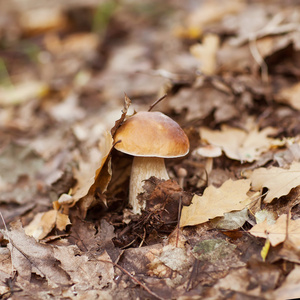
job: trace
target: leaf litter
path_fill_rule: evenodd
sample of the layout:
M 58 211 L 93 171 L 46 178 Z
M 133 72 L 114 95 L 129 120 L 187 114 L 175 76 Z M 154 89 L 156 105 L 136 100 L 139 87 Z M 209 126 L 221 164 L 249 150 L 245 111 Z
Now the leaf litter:
M 46 3 L 37 8 L 32 0 L 21 3 L 2 3 L 0 13 L 0 84 L 0 182 L 1 198 L 0 209 L 8 228 L 1 225 L 1 258 L 0 289 L 1 297 L 44 299 L 47 294 L 56 299 L 138 298 L 165 299 L 176 298 L 189 299 L 212 298 L 216 299 L 251 298 L 257 299 L 294 298 L 299 296 L 299 162 L 299 50 L 299 11 L 293 0 L 287 4 L 237 1 L 222 3 L 211 1 L 190 5 L 170 0 L 163 3 L 148 1 L 144 3 L 106 1 L 100 4 L 96 1 L 59 3 L 55 1 L 51 7 Z M 169 97 L 155 106 L 154 110 L 163 112 L 178 122 L 189 137 L 191 147 L 189 155 L 179 159 L 170 159 L 166 164 L 170 179 L 163 180 L 153 177 L 144 182 L 144 192 L 137 197 L 148 204 L 141 215 L 134 215 L 128 205 L 128 190 L 132 158 L 113 149 L 115 132 L 125 119 L 136 111 L 147 111 L 154 101 L 167 93 Z

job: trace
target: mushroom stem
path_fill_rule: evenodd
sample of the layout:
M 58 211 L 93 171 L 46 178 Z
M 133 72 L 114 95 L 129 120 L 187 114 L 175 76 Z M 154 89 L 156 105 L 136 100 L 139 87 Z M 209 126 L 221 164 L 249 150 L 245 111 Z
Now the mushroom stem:
M 145 209 L 146 205 L 146 202 L 140 203 L 137 198 L 137 195 L 143 191 L 144 180 L 148 179 L 152 176 L 162 179 L 168 180 L 169 178 L 168 174 L 165 167 L 164 158 L 152 157 L 141 157 L 135 156 L 133 160 L 130 183 L 129 198 L 129 203 L 132 207 L 132 211 L 136 214 L 140 214 L 142 209 Z

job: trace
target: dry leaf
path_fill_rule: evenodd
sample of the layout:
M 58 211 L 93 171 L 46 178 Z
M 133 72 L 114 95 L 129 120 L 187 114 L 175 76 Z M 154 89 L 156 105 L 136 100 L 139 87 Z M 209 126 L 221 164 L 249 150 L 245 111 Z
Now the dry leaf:
M 211 225 L 216 228 L 220 229 L 231 230 L 235 230 L 243 226 L 244 224 L 248 219 L 248 210 L 249 209 L 245 208 L 244 209 L 240 211 L 235 211 L 226 213 L 225 212 L 223 217 L 218 218 L 211 220 Z
M 296 83 L 298 84 L 295 84 L 290 87 L 286 87 L 282 88 L 276 96 L 275 96 L 277 101 L 280 102 L 288 103 L 290 105 L 294 108 L 298 110 L 300 110 L 300 83 Z
M 300 288 L 299 290 L 300 282 L 300 267 L 299 265 L 295 265 L 294 269 L 290 272 L 280 287 L 273 292 L 271 296 L 270 294 L 270 299 L 299 299 L 299 294 Z
M 34 218 L 29 225 L 24 228 L 26 234 L 33 237 L 37 240 L 40 240 L 47 236 L 52 230 L 55 227 L 60 230 L 65 230 L 67 225 L 70 225 L 71 223 L 69 218 L 68 215 L 60 213 L 60 212 L 54 209 L 55 210 L 51 210 L 44 213 L 40 213 L 36 214 Z
M 60 247 L 56 247 L 54 250 L 54 254 L 55 258 L 61 262 L 61 267 L 70 275 L 71 279 L 70 281 L 75 285 L 77 290 L 85 290 L 92 286 L 100 290 L 101 289 L 110 285 L 114 285 L 114 268 L 110 258 L 106 251 L 105 251 L 100 255 L 96 258 L 93 259 L 89 257 L 89 255 L 80 253 L 79 249 L 75 246 L 64 246 Z
M 90 201 L 88 196 L 93 194 L 97 186 L 100 188 L 101 192 L 105 192 L 106 189 L 111 178 L 110 157 L 109 156 L 111 150 L 113 146 L 113 140 L 111 134 L 108 132 L 105 133 L 107 134 L 103 137 L 101 147 L 101 153 L 97 149 L 93 149 L 90 153 L 89 159 L 87 162 L 82 160 L 79 164 L 79 170 L 75 169 L 74 171 L 75 177 L 77 180 L 77 184 L 74 190 L 73 197 L 75 201 L 81 199 L 80 206 L 84 216 L 86 212 L 92 201 Z M 85 197 L 85 199 L 81 198 Z
M 59 266 L 59 262 L 55 259 L 52 246 L 50 246 L 41 244 L 35 241 L 35 239 L 26 235 L 21 225 L 21 222 L 16 222 L 11 224 L 11 231 L 2 231 L 9 241 L 8 248 L 10 249 L 12 262 L 14 268 L 22 279 L 26 281 L 30 281 L 32 273 L 35 273 L 42 277 L 46 278 L 49 284 L 53 286 L 62 285 L 69 285 L 69 275 Z
M 11 87 L 6 87 L 8 88 L 2 87 L 0 89 L 0 104 L 4 106 L 18 105 L 30 100 L 30 99 L 35 98 L 39 98 L 43 97 L 47 94 L 49 90 L 49 86 L 46 83 L 42 82 L 34 81 L 30 81 L 32 82 L 28 82 L 20 83 Z
M 275 224 L 268 224 L 267 220 L 254 226 L 249 232 L 253 235 L 257 237 L 268 238 L 272 246 L 276 246 L 281 243 L 285 241 L 286 237 L 286 233 L 288 233 L 288 239 L 297 246 L 300 247 L 300 219 L 294 220 L 288 220 L 288 231 L 286 231 L 287 219 L 287 215 L 283 213 L 277 220 Z
M 76 180 L 80 176 L 81 181 L 77 185 L 77 190 L 73 197 L 76 201 L 76 199 L 80 199 L 79 205 L 82 217 L 85 218 L 87 210 L 91 205 L 94 199 L 94 193 L 97 188 L 102 194 L 106 191 L 112 175 L 111 164 L 111 158 L 110 154 L 113 147 L 113 137 L 117 129 L 121 125 L 125 118 L 129 107 L 131 102 L 129 98 L 125 95 L 124 107 L 120 119 L 116 121 L 114 126 L 111 130 L 111 132 L 106 132 L 106 134 L 103 138 L 101 148 L 102 155 L 99 163 L 94 163 L 98 160 L 94 159 L 90 159 L 89 164 L 85 166 L 84 171 L 77 173 Z M 93 166 L 91 169 L 91 165 Z
M 200 128 L 201 139 L 206 141 L 211 144 L 215 146 L 220 146 L 228 157 L 232 159 L 239 160 L 242 162 L 252 162 L 258 159 L 262 153 L 269 149 L 272 144 L 273 139 L 267 137 L 271 134 L 273 134 L 278 131 L 274 128 L 269 127 L 262 129 L 264 130 L 259 131 L 257 127 L 248 132 L 238 128 L 234 128 L 226 125 L 222 125 L 220 131 L 213 130 L 206 128 Z
M 174 271 L 180 274 L 189 269 L 193 262 L 193 258 L 187 252 L 185 248 L 177 247 L 169 244 L 161 249 L 154 249 L 148 252 L 145 256 L 152 262 L 147 265 L 148 270 L 148 274 L 152 276 L 157 276 L 162 278 L 171 277 L 171 275 Z
M 213 23 L 221 20 L 227 15 L 231 14 L 235 14 L 239 12 L 244 8 L 244 4 L 239 1 L 218 2 L 214 1 L 206 1 L 201 5 L 196 8 L 188 17 L 187 24 L 189 28 L 198 28 L 202 29 L 205 25 Z
M 241 180 L 233 181 L 229 178 L 220 188 L 216 188 L 213 186 L 209 186 L 204 192 L 202 196 L 195 195 L 192 200 L 192 204 L 187 207 L 183 207 L 180 222 L 180 227 L 196 225 L 203 223 L 208 221 L 213 218 L 222 216 L 226 213 L 232 211 L 242 210 L 250 201 L 247 194 L 250 188 L 250 180 Z
M 67 23 L 67 20 L 61 9 L 55 8 L 41 8 L 26 10 L 22 11 L 20 18 L 20 23 L 24 32 L 27 34 L 33 35 L 40 34 L 49 30 L 60 30 L 66 27 Z
M 217 66 L 217 58 L 216 56 L 218 48 L 219 48 L 220 40 L 219 36 L 215 34 L 208 34 L 203 37 L 203 41 L 202 44 L 195 44 L 190 47 L 190 51 L 193 56 L 199 61 L 200 65 L 200 69 L 202 73 L 207 75 L 211 75 L 215 74 Z
M 300 185 L 300 162 L 294 162 L 289 169 L 285 169 L 276 167 L 273 167 L 269 169 L 263 168 L 259 168 L 253 171 L 249 177 L 251 181 L 252 187 L 254 190 L 259 191 L 264 187 L 268 188 L 267 194 L 264 200 L 265 203 L 270 203 L 274 199 L 288 194 L 292 188 L 294 188 Z

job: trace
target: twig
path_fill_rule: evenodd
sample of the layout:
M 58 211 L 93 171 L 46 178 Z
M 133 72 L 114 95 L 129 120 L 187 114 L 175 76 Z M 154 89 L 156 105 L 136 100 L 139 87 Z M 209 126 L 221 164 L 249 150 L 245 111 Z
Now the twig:
M 144 227 L 143 230 L 144 228 L 144 232 L 142 240 L 138 248 L 141 248 L 143 244 L 145 241 L 146 235 L 146 231 Z
M 160 102 L 167 97 L 167 94 L 164 95 L 157 100 L 152 104 L 148 110 L 149 113 L 159 102 Z

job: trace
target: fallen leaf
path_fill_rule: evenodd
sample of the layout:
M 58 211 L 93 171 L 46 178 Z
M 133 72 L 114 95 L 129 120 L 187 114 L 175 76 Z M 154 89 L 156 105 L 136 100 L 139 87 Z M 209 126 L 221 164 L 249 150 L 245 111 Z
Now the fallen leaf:
M 215 264 L 219 264 L 222 260 L 221 266 L 225 267 L 225 261 L 230 261 L 230 264 L 227 263 L 227 268 L 229 264 L 232 268 L 233 259 L 235 260 L 236 266 L 241 263 L 236 259 L 236 256 L 234 252 L 237 246 L 223 239 L 208 239 L 197 243 L 194 247 L 192 253 L 198 260 L 203 261 L 207 261 Z
M 265 262 L 267 256 L 270 248 L 270 242 L 268 238 L 267 238 L 265 242 L 265 244 L 261 251 L 261 256 L 264 262 Z
M 224 2 L 220 3 L 215 1 L 206 1 L 201 5 L 199 5 L 188 17 L 187 22 L 187 28 L 198 28 L 198 30 L 202 30 L 206 25 L 222 20 L 226 15 L 231 14 L 236 14 L 242 10 L 245 5 L 239 1 L 234 1 Z
M 23 229 L 20 221 L 11 224 L 11 231 L 6 231 L 2 230 L 2 232 L 9 241 L 8 247 L 11 253 L 12 265 L 22 279 L 26 281 L 30 281 L 33 272 L 42 277 L 45 277 L 50 285 L 54 286 L 61 285 L 69 285 L 69 275 L 59 266 L 59 262 L 54 256 L 53 248 L 48 245 L 44 245 L 36 242 L 34 238 L 26 235 Z
M 21 12 L 20 19 L 20 23 L 25 34 L 34 35 L 40 34 L 49 30 L 60 30 L 66 27 L 67 23 L 66 16 L 63 14 L 62 9 L 47 7 L 49 8 L 42 8 L 25 10 Z
M 187 226 L 191 226 L 203 223 L 208 221 L 213 218 L 222 216 L 226 213 L 233 211 L 236 211 L 244 209 L 246 205 L 250 202 L 250 198 L 246 195 L 250 188 L 250 180 L 241 180 L 233 181 L 230 179 L 223 183 L 223 185 L 219 188 L 215 188 L 214 186 L 210 186 L 206 188 L 202 196 L 194 195 L 191 205 L 187 207 L 183 207 L 180 222 L 181 227 Z
M 220 40 L 219 36 L 215 34 L 208 34 L 203 37 L 203 40 L 202 44 L 195 44 L 190 47 L 190 51 L 193 56 L 199 61 L 200 65 L 199 69 L 203 74 L 207 75 L 211 75 L 215 74 L 217 67 L 217 56 L 216 58 L 218 47 L 219 49 Z
M 72 246 L 63 246 L 54 248 L 54 257 L 61 262 L 62 269 L 66 271 L 70 276 L 70 280 L 76 287 L 76 289 L 85 290 L 92 286 L 100 290 L 110 285 L 114 285 L 114 267 L 111 260 L 109 256 L 105 251 L 100 255 L 96 257 L 92 258 L 86 254 L 82 254 L 79 250 L 77 246 L 70 245 Z
M 81 160 L 79 164 L 79 169 L 74 170 L 75 177 L 77 180 L 77 184 L 74 190 L 73 197 L 75 201 L 80 200 L 79 205 L 83 216 L 85 216 L 87 210 L 90 206 L 93 200 L 93 194 L 98 186 L 103 194 L 106 190 L 111 178 L 110 156 L 110 152 L 113 146 L 113 140 L 111 135 L 108 131 L 102 140 L 101 152 L 97 149 L 93 148 L 87 161 Z
M 253 171 L 248 177 L 251 181 L 252 188 L 257 191 L 261 190 L 265 187 L 269 189 L 264 200 L 265 203 L 270 203 L 274 199 L 289 194 L 292 188 L 294 188 L 300 185 L 300 162 L 294 162 L 289 169 L 285 169 L 276 167 L 273 167 L 269 169 L 263 168 L 259 168 Z
M 273 292 L 270 296 L 270 298 L 275 299 L 298 299 L 299 297 L 300 274 L 300 267 L 299 265 L 295 265 L 294 269 L 290 272 L 280 287 Z
M 174 246 L 169 244 L 161 249 L 149 251 L 146 256 L 151 262 L 147 265 L 148 269 L 148 274 L 152 276 L 157 276 L 163 278 L 170 277 L 174 271 L 180 274 L 185 270 L 189 269 L 193 262 L 193 258 L 187 253 L 186 249 Z
M 235 211 L 226 213 L 225 212 L 223 217 L 217 218 L 211 220 L 211 225 L 216 228 L 220 229 L 231 230 L 235 230 L 243 226 L 246 221 L 247 219 L 248 221 L 248 210 L 249 209 L 245 208 L 244 209 L 240 211 Z
M 114 138 L 114 136 L 117 130 L 122 124 L 125 119 L 126 115 L 131 103 L 131 101 L 127 96 L 125 93 L 124 105 L 120 119 L 119 119 L 116 121 L 114 126 L 111 130 L 111 134 Z
M 295 84 L 290 87 L 285 87 L 281 89 L 275 97 L 278 102 L 288 103 L 290 105 L 294 108 L 298 110 L 300 110 L 300 84 L 298 83 L 296 84 Z
M 39 213 L 35 215 L 34 219 L 24 228 L 26 234 L 33 237 L 37 240 L 40 240 L 47 236 L 52 230 L 55 227 L 60 230 L 66 230 L 66 226 L 71 224 L 71 222 L 68 215 L 60 212 L 56 209 L 54 209 L 43 213 Z
M 286 230 L 287 222 L 287 215 L 283 214 L 277 219 L 275 224 L 268 224 L 268 221 L 266 220 L 263 222 L 255 225 L 249 232 L 254 236 L 269 239 L 272 246 L 276 246 L 281 243 L 285 241 L 287 237 L 286 234 L 288 234 L 288 238 L 291 242 L 300 247 L 300 219 L 294 220 L 290 219 L 288 222 L 288 231 Z
M 42 82 L 35 81 L 32 81 L 28 82 L 23 82 L 18 84 L 11 87 L 1 87 L 0 90 L 0 104 L 4 106 L 8 106 L 17 105 L 21 104 L 33 98 L 39 98 L 43 97 L 47 94 L 49 90 L 49 86 L 46 83 Z
M 90 158 L 88 164 L 83 164 L 82 167 L 83 167 L 81 171 L 76 173 L 75 178 L 78 180 L 80 177 L 80 181 L 75 189 L 76 191 L 73 197 L 75 201 L 80 199 L 79 205 L 82 218 L 85 218 L 87 210 L 91 205 L 94 199 L 94 193 L 97 188 L 102 194 L 106 191 L 112 177 L 111 158 L 110 154 L 113 147 L 113 137 L 117 129 L 121 125 L 125 118 L 129 107 L 131 102 L 129 98 L 125 95 L 124 107 L 121 115 L 120 119 L 116 121 L 114 126 L 111 131 L 106 133 L 102 140 L 101 151 L 101 156 L 99 155 L 100 159 Z M 94 163 L 98 161 L 100 163 Z
M 226 125 L 222 125 L 220 130 L 213 130 L 206 128 L 200 128 L 201 139 L 207 142 L 212 145 L 221 147 L 225 153 L 227 157 L 244 162 L 252 162 L 258 159 L 262 153 L 266 151 L 271 147 L 273 139 L 267 137 L 277 131 L 277 129 L 269 127 L 262 129 L 264 130 L 259 131 L 257 127 L 254 128 L 248 132 L 238 128 L 234 128 Z

